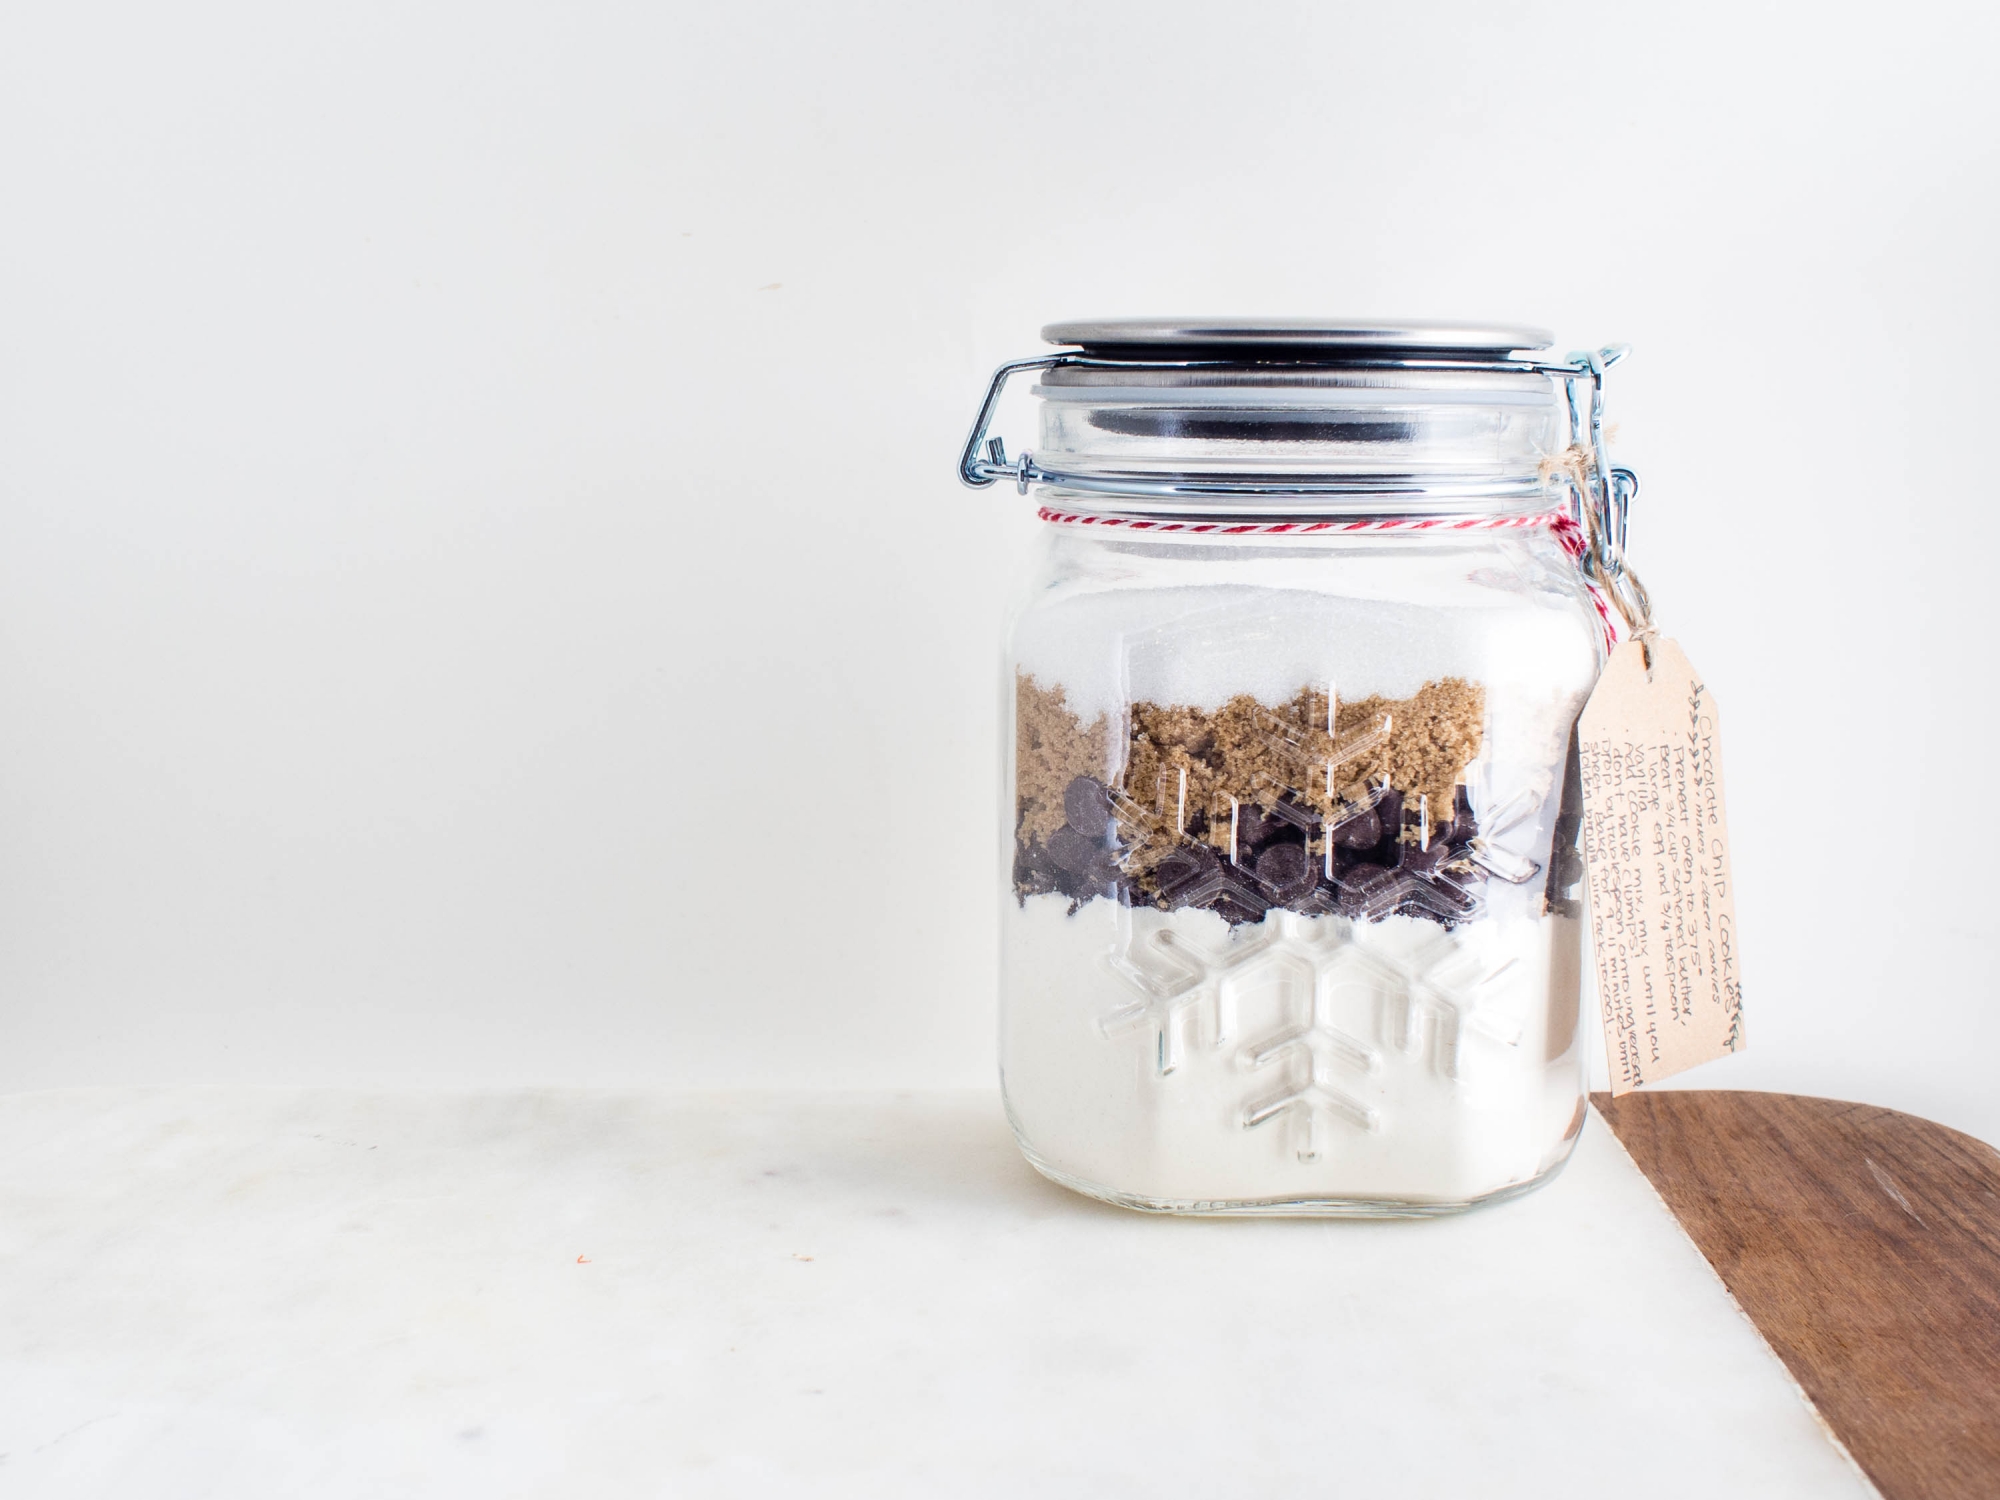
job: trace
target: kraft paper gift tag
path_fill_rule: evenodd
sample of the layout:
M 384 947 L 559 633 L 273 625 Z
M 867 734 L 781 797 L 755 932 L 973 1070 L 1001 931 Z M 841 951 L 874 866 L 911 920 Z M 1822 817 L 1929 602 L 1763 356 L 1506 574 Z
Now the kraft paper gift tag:
M 1744 1047 L 1742 1000 L 1716 703 L 1677 644 L 1649 632 L 1616 647 L 1578 725 L 1584 811 L 1582 832 L 1592 933 L 1614 1095 L 1622 1094 Z

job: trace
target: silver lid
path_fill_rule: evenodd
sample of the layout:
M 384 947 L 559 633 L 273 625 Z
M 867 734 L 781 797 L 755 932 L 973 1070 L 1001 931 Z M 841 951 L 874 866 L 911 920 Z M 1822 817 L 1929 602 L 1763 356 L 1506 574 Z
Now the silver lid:
M 1311 351 L 1320 354 L 1349 351 L 1359 354 L 1477 354 L 1491 359 L 1515 351 L 1536 351 L 1550 348 L 1554 339 L 1547 331 L 1530 327 L 1423 320 L 1366 323 L 1332 319 L 1292 318 L 1138 318 L 1074 320 L 1046 325 L 1041 337 L 1051 344 L 1157 350 L 1164 358 L 1188 357 L 1201 348 Z

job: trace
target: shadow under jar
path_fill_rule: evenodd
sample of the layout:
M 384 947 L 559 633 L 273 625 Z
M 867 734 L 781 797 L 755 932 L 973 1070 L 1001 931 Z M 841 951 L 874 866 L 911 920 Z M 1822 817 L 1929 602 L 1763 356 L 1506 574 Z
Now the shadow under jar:
M 1561 1167 L 1583 1123 L 1576 719 L 1605 659 L 1607 627 L 1576 562 L 1583 490 L 1564 478 L 1583 367 L 1547 360 L 1545 334 L 1513 328 L 1105 322 L 1045 329 L 1068 352 L 1002 367 L 960 468 L 967 482 L 1037 486 L 1045 525 L 1034 573 L 1009 629 L 1000 1047 L 1005 1104 L 1024 1153 L 1052 1180 L 1119 1205 L 1172 1212 L 1406 1215 L 1448 1212 L 1529 1189 Z M 1037 366 L 1041 440 L 1031 457 L 982 440 L 1004 377 Z

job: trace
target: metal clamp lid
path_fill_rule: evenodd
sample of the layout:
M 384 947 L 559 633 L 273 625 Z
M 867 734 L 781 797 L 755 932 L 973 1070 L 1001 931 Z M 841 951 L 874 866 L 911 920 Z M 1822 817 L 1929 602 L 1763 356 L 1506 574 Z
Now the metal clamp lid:
M 1085 492 L 1176 497 L 1364 495 L 1447 497 L 1468 493 L 1465 483 L 1412 476 L 1348 475 L 1095 476 L 1043 468 L 1027 450 L 1010 460 L 1003 438 L 987 436 L 1006 382 L 1018 373 L 1072 366 L 1112 370 L 1241 369 L 1246 363 L 1355 369 L 1541 374 L 1562 381 L 1568 406 L 1572 463 L 1558 468 L 1569 478 L 1576 518 L 1590 538 L 1590 560 L 1607 581 L 1622 578 L 1629 509 L 1640 485 L 1633 470 L 1611 467 L 1604 437 L 1604 373 L 1630 350 L 1620 343 L 1554 360 L 1532 352 L 1546 346 L 1546 335 L 1527 329 L 1472 330 L 1433 324 L 1367 329 L 1299 324 L 1189 324 L 1159 319 L 1117 323 L 1051 325 L 1043 334 L 1083 347 L 1002 364 L 995 370 L 958 462 L 960 482 L 977 489 L 1011 479 L 1022 496 L 1036 483 Z

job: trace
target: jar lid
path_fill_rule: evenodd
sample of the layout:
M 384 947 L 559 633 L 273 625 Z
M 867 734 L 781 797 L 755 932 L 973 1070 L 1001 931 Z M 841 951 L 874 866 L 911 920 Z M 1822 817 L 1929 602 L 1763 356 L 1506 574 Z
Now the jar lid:
M 1041 337 L 1051 344 L 1079 346 L 1089 352 L 1118 351 L 1128 357 L 1185 360 L 1232 354 L 1310 360 L 1398 357 L 1450 360 L 1454 357 L 1490 362 L 1517 351 L 1541 351 L 1552 347 L 1552 334 L 1534 327 L 1427 320 L 1371 322 L 1304 318 L 1136 318 L 1072 320 L 1044 326 Z
M 1125 515 L 1433 517 L 1546 512 L 1562 483 L 1550 460 L 1582 444 L 1594 457 L 1589 496 L 1608 539 L 1622 537 L 1622 514 L 1601 432 L 1603 371 L 1625 353 L 1622 345 L 1555 358 L 1549 333 L 1527 326 L 1426 320 L 1372 321 L 1299 318 L 1138 318 L 1064 321 L 1041 330 L 1058 351 L 999 365 L 960 456 L 959 477 L 973 488 L 1008 479 L 1024 494 L 1037 485 L 1069 507 Z M 1040 442 L 1013 458 L 990 428 L 1009 377 L 1038 373 Z

